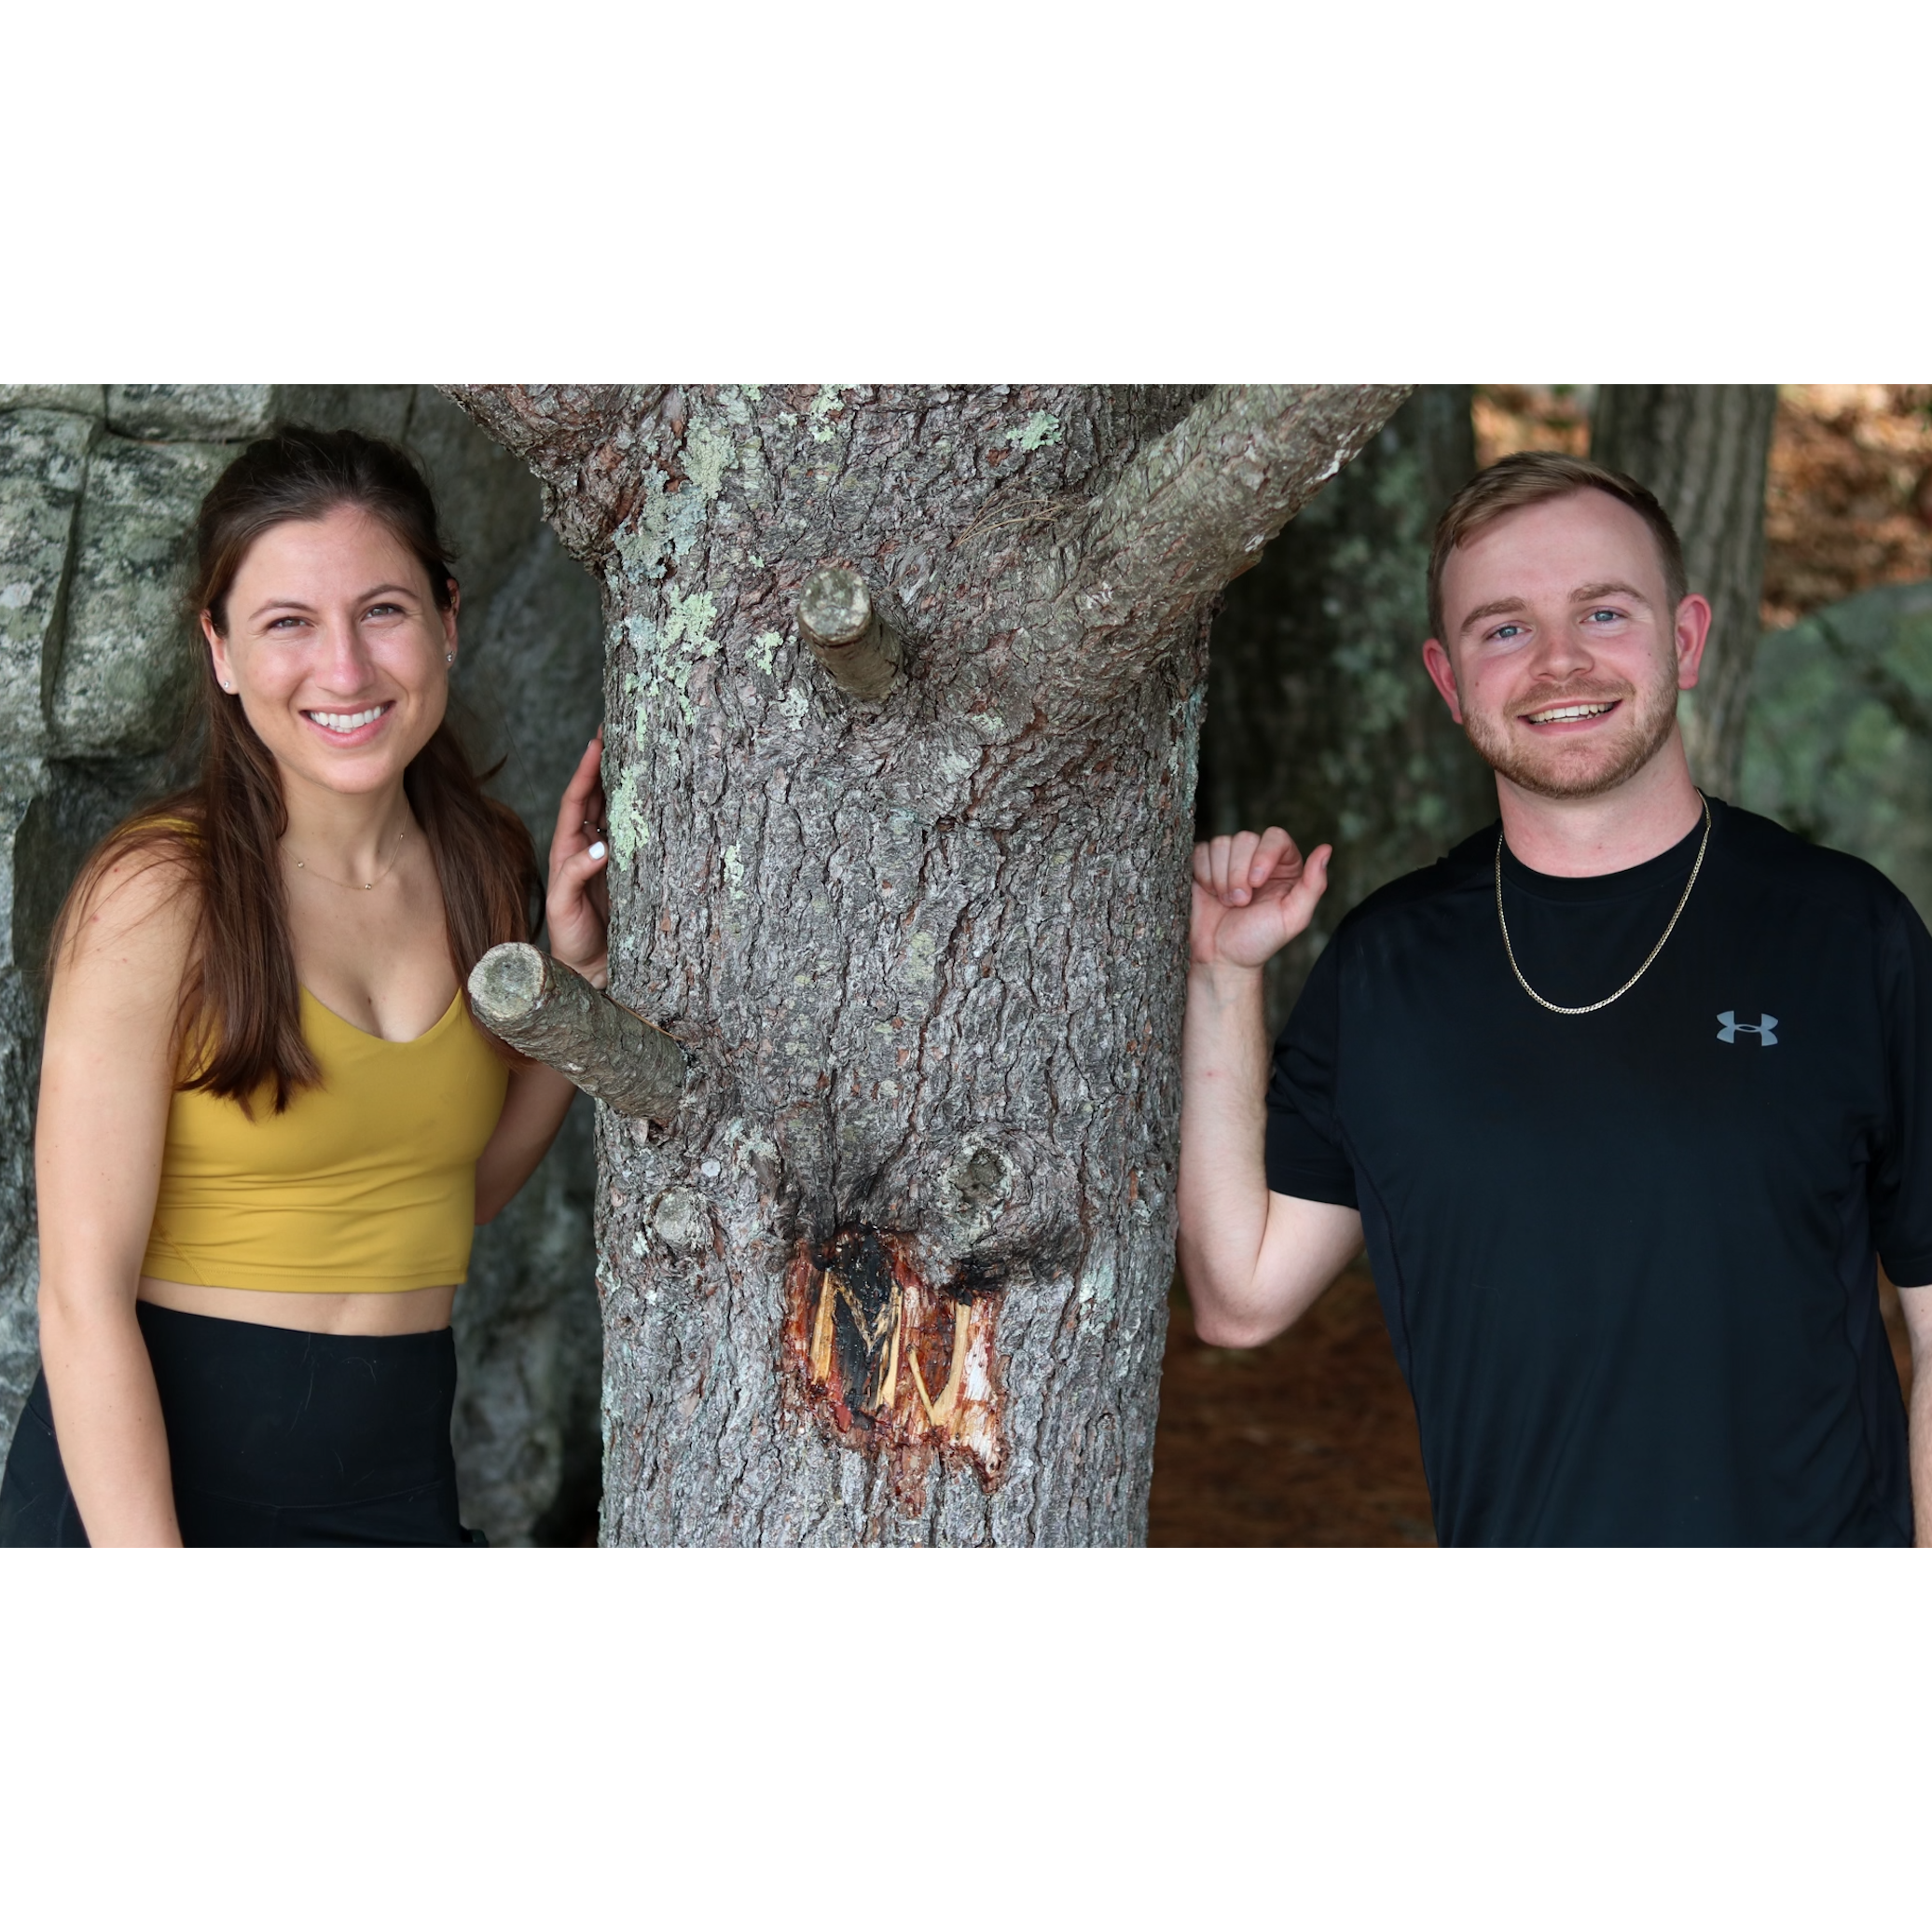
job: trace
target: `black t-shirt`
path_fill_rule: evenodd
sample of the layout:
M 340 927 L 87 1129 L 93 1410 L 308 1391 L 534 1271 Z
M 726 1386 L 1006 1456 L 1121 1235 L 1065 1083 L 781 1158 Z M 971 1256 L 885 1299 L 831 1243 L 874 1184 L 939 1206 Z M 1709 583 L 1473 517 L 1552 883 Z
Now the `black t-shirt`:
M 1907 899 L 1872 867 L 1714 800 L 1708 855 L 1677 927 L 1636 987 L 1598 1013 L 1563 1017 L 1536 1005 L 1512 976 L 1498 927 L 1494 883 L 1495 825 L 1356 908 L 1319 958 L 1276 1048 L 1268 1104 L 1267 1174 L 1274 1192 L 1359 1208 L 1377 1290 L 1416 1408 L 1438 1530 L 1443 1543 L 1909 1544 L 1912 1529 L 1904 1408 L 1877 1301 L 1874 1253 L 1902 1285 L 1932 1284 L 1932 939 Z M 1518 964 L 1539 994 L 1564 1006 L 1598 1000 L 1629 978 L 1664 930 L 1696 858 L 1703 822 L 1681 844 L 1629 871 L 1576 879 L 1536 874 L 1504 853 L 1504 902 Z

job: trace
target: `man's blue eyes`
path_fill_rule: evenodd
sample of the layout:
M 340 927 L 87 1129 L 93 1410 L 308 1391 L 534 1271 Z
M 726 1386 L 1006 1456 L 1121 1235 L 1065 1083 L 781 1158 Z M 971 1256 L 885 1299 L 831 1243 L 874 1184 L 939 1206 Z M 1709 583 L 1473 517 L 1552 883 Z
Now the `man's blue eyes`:
M 1490 634 L 1491 642 L 1510 642 L 1515 636 L 1524 632 L 1525 627 L 1510 624 L 1499 627 Z M 1600 619 L 1609 622 L 1620 621 L 1624 614 L 1620 611 L 1606 607 L 1588 612 L 1586 621 L 1594 623 Z

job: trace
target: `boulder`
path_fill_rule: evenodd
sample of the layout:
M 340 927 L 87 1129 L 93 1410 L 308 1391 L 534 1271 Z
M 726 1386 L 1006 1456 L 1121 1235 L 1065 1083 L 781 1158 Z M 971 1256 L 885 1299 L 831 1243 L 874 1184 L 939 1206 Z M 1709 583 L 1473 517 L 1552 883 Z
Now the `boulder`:
M 1755 667 L 1740 776 L 1739 802 L 1816 842 L 1854 853 L 1879 867 L 1911 899 L 1923 917 L 1932 921 L 1932 581 L 1876 587 L 1814 613 L 1796 625 L 1762 637 Z
M 26 408 L 59 410 L 100 419 L 105 415 L 106 391 L 104 385 L 21 384 L 0 384 L 0 412 Z
M 106 420 L 117 435 L 145 440 L 239 441 L 259 434 L 273 421 L 275 389 L 266 384 L 193 385 L 169 384 L 113 384 L 106 387 Z
M 580 1095 L 551 1153 L 494 1222 L 477 1230 L 467 1281 L 457 1299 L 454 1327 L 459 1363 L 458 1400 L 452 1429 L 463 1520 L 499 1546 L 582 1541 L 595 1529 L 600 1489 L 601 1326 L 596 1290 L 591 1194 L 596 1171 L 591 1103 Z
M 34 1205 L 32 1126 L 39 1062 L 39 1017 L 30 973 L 22 970 L 22 948 L 17 944 L 19 900 L 16 854 L 22 828 L 46 782 L 45 769 L 34 761 L 0 754 L 0 1442 L 9 1439 L 14 1417 L 37 1366 L 37 1335 L 34 1317 L 34 1294 L 37 1280 L 37 1241 Z
M 1496 814 L 1494 783 L 1429 683 L 1420 658 L 1428 626 L 1426 574 L 1435 518 L 1475 467 L 1469 388 L 1421 387 L 1374 439 L 1263 551 L 1255 568 L 1231 584 L 1211 631 L 1208 698 L 1202 737 L 1196 833 L 1202 837 L 1281 824 L 1306 852 L 1326 840 L 1334 846 L 1328 890 L 1307 932 L 1271 960 L 1266 973 L 1269 1030 L 1283 1024 L 1313 963 L 1344 915 L 1383 883 L 1430 862 Z
M 35 408 L 0 412 L 0 752 L 35 754 L 45 749 L 44 683 L 49 668 L 49 647 L 57 643 L 74 547 L 76 513 L 82 495 L 88 449 L 97 427 L 88 417 Z
M 192 569 L 192 524 L 200 500 L 234 452 L 208 443 L 145 444 L 111 435 L 99 438 L 90 456 L 78 524 L 77 552 L 49 718 L 55 746 L 69 756 L 111 756 L 163 751 L 178 739 L 193 688 L 196 645 L 185 603 Z

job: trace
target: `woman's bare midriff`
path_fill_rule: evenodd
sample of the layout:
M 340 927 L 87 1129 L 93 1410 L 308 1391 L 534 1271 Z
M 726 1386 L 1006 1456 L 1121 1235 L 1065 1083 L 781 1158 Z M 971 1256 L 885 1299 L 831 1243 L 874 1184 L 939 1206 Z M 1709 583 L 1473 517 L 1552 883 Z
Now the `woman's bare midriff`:
M 260 1290 L 184 1284 L 142 1276 L 137 1288 L 138 1299 L 173 1311 L 320 1333 L 373 1336 L 434 1332 L 449 1326 L 456 1290 L 453 1285 L 389 1292 L 315 1293 Z

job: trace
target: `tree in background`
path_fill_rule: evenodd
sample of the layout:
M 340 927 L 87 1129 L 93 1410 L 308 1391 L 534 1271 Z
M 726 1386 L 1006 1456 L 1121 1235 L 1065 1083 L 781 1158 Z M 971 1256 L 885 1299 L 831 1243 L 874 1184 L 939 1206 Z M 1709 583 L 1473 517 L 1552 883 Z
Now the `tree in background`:
M 1280 823 L 1308 850 L 1324 840 L 1335 845 L 1330 885 L 1308 932 L 1269 963 L 1268 1007 L 1271 1027 L 1282 1025 L 1311 964 L 1343 916 L 1381 884 L 1430 862 L 1495 814 L 1490 775 L 1429 684 L 1420 659 L 1428 627 L 1426 572 L 1435 521 L 1446 501 L 1475 469 L 1470 387 L 1420 388 L 1354 462 L 1268 545 L 1256 568 L 1233 585 L 1213 625 L 1209 696 L 1204 728 L 1199 821 L 1203 836 Z
M 1773 385 L 1602 385 L 1595 390 L 1590 411 L 1590 450 L 1594 461 L 1636 477 L 1656 494 L 1680 533 L 1690 586 L 1708 597 L 1714 615 L 1698 686 L 1679 710 L 1691 770 L 1702 786 L 1725 797 L 1736 797 L 1752 668 L 1757 651 L 1763 577 L 1765 484 L 1778 393 Z
M 1125 1542 L 1142 1536 L 1169 1276 L 1194 783 L 1211 601 L 1401 402 L 1401 389 L 454 389 L 457 399 L 538 474 L 559 534 L 604 586 L 613 995 L 676 1035 L 691 1065 L 680 1100 L 599 1112 L 607 1543 Z M 614 1095 L 629 1078 L 611 1042 L 637 1024 L 577 986 L 577 1033 L 549 1049 Z

